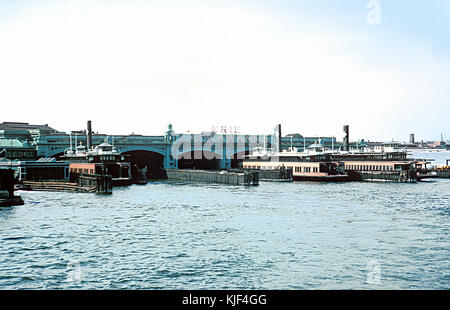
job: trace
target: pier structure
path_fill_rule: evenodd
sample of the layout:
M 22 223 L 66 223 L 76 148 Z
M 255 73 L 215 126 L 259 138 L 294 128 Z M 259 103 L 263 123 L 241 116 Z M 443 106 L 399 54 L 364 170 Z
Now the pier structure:
M 160 178 L 166 169 L 196 169 L 217 170 L 241 168 L 242 159 L 254 148 L 263 148 L 271 150 L 279 150 L 288 149 L 293 147 L 299 149 L 309 145 L 320 139 L 325 146 L 339 148 L 341 144 L 333 137 L 307 137 L 297 134 L 281 136 L 281 125 L 277 125 L 273 132 L 268 134 L 252 135 L 209 132 L 195 133 L 176 133 L 170 124 L 164 135 L 155 136 L 134 134 L 128 135 L 108 135 L 95 132 L 95 124 L 88 120 L 87 130 L 75 131 L 68 133 L 58 131 L 46 125 L 32 125 L 25 123 L 15 123 L 9 122 L 0 124 L 0 139 L 14 139 L 22 141 L 35 150 L 35 158 L 55 158 L 62 161 L 64 153 L 73 143 L 77 146 L 81 145 L 94 147 L 106 142 L 112 144 L 120 150 L 121 154 L 127 155 L 131 162 L 134 176 L 139 171 L 147 171 L 147 177 Z
M 60 158 L 64 155 L 64 151 L 69 147 L 71 137 L 78 144 L 87 145 L 88 140 L 95 146 L 107 141 L 119 149 L 121 154 L 129 155 L 130 161 L 135 164 L 141 169 L 147 167 L 149 172 L 165 169 L 206 169 L 217 170 L 235 168 L 239 167 L 239 161 L 254 147 L 272 147 L 272 135 L 254 135 L 220 134 L 205 132 L 198 134 L 175 134 L 170 127 L 164 136 L 126 135 L 118 135 L 92 134 L 91 138 L 87 133 L 73 134 L 57 133 L 41 136 L 36 142 L 37 156 Z

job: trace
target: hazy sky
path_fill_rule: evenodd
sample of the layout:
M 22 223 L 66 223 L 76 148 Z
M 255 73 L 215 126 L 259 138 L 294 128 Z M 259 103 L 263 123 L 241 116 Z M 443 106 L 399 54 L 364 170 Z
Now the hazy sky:
M 92 119 L 94 131 L 115 134 L 162 134 L 171 122 L 177 132 L 198 132 L 211 130 L 212 126 L 239 126 L 241 133 L 269 133 L 277 122 L 282 124 L 283 134 L 298 132 L 305 135 L 333 135 L 342 139 L 342 125 L 350 124 L 351 138 L 407 140 L 409 133 L 415 133 L 418 139 L 439 139 L 441 133 L 450 140 L 450 1 L 350 0 L 307 1 L 299 0 L 219 0 L 107 1 L 34 1 L 0 0 L 0 121 L 19 121 L 42 124 L 46 123 L 61 131 L 84 129 L 87 119 Z

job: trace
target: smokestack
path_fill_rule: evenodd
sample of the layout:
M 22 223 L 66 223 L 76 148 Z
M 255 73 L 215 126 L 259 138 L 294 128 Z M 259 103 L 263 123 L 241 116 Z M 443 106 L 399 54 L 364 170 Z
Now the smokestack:
M 410 143 L 413 144 L 415 143 L 415 135 L 414 134 L 410 134 Z
M 350 150 L 349 133 L 349 125 L 345 125 L 343 126 L 343 130 L 345 133 L 345 137 L 344 135 L 343 143 L 344 151 L 348 151 Z
M 278 150 L 276 151 L 281 151 L 282 147 L 282 137 L 281 128 L 281 124 L 279 124 L 277 125 L 278 135 Z
M 89 151 L 92 147 L 92 131 L 91 122 L 89 119 L 87 122 L 87 133 L 88 131 L 87 138 L 87 148 Z

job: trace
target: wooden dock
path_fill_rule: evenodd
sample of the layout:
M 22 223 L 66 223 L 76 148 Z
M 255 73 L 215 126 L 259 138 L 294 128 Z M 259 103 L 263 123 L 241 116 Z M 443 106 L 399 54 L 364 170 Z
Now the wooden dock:
M 94 186 L 91 187 L 81 186 L 77 183 L 62 182 L 34 181 L 23 181 L 19 188 L 23 190 L 40 191 L 45 191 L 68 192 L 83 192 L 87 193 L 92 192 L 96 192 L 96 187 Z
M 112 194 L 112 179 L 110 175 L 86 175 L 80 174 L 77 178 L 77 182 L 53 181 L 24 181 L 17 187 L 22 190 L 41 191 L 66 192 L 98 193 L 101 194 Z

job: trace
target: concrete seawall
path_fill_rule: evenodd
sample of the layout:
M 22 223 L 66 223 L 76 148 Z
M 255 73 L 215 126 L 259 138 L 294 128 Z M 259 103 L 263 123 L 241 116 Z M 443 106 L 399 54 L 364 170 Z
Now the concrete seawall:
M 216 183 L 238 185 L 256 185 L 259 183 L 258 174 L 257 172 L 247 172 L 239 173 L 235 172 L 215 171 L 198 170 L 176 169 L 166 169 L 168 179 L 176 179 L 181 180 L 201 182 L 210 183 Z

